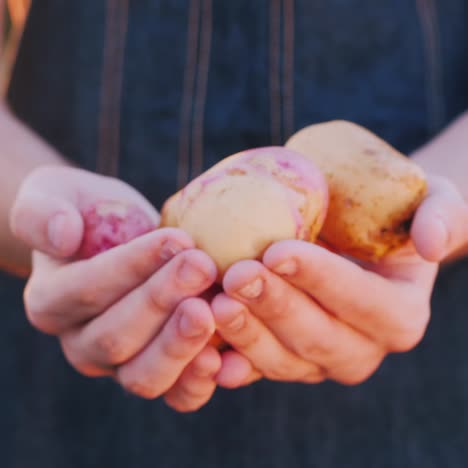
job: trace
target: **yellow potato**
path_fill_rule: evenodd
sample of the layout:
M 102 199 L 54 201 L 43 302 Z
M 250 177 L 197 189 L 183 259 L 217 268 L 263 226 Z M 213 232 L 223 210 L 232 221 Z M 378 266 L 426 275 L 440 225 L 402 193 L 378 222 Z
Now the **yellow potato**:
M 425 176 L 421 168 L 371 132 L 355 124 L 344 121 L 332 121 L 304 128 L 291 137 L 285 146 L 302 154 L 315 163 L 325 175 L 329 190 L 329 206 L 327 216 L 319 237 L 334 250 L 365 260 L 376 261 L 390 251 L 406 242 L 409 237 L 409 226 L 416 209 L 423 199 L 427 191 Z
M 260 258 L 267 247 L 276 241 L 287 239 L 315 240 L 325 220 L 328 197 L 325 179 L 315 165 L 299 154 L 283 147 L 266 147 L 243 152 L 225 159 L 191 182 L 182 190 L 170 198 L 164 205 L 162 211 L 161 226 L 179 227 L 190 234 L 198 247 L 211 256 L 217 265 L 220 279 L 228 267 L 239 260 Z

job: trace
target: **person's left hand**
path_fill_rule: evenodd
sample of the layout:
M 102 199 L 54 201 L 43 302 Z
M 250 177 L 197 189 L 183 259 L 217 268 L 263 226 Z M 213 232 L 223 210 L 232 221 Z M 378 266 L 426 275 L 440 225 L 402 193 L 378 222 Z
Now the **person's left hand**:
M 272 380 L 317 383 L 327 379 L 350 385 L 362 382 L 372 375 L 388 353 L 408 351 L 417 345 L 424 335 L 430 316 L 430 299 L 439 262 L 455 249 L 468 241 L 468 209 L 461 196 L 453 186 L 443 179 L 432 179 L 429 194 L 417 211 L 411 229 L 411 241 L 405 246 L 374 265 L 358 264 L 316 245 L 301 241 L 289 240 L 276 243 L 265 252 L 262 262 L 247 260 L 233 265 L 226 274 L 223 281 L 224 291 L 213 299 L 212 306 L 219 334 L 234 348 L 222 354 L 223 364 L 217 377 L 218 385 L 230 388 L 242 386 L 264 377 Z

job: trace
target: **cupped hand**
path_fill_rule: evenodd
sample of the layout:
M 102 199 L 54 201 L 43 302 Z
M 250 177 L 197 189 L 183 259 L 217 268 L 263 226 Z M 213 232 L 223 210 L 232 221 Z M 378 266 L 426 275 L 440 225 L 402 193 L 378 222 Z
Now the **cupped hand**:
M 144 398 L 164 397 L 169 405 L 181 411 L 195 410 L 209 400 L 216 386 L 214 376 L 221 366 L 220 354 L 208 342 L 216 328 L 209 304 L 199 297 L 216 279 L 216 266 L 206 254 L 194 248 L 192 240 L 182 230 L 166 228 L 153 230 L 88 259 L 76 258 L 86 237 L 86 212 L 102 202 L 131 204 L 143 213 L 149 225 L 156 227 L 160 216 L 141 195 L 123 182 L 72 168 L 50 168 L 36 169 L 22 184 L 11 214 L 12 231 L 33 249 L 33 268 L 23 296 L 29 321 L 39 330 L 57 336 L 67 359 L 73 367 L 86 376 L 111 376 L 127 390 Z
M 217 377 L 218 384 L 231 388 L 245 385 L 263 377 L 274 380 L 317 383 L 327 379 L 350 385 L 361 383 L 374 373 L 387 354 L 394 352 L 405 352 L 415 347 L 423 337 L 430 317 L 430 299 L 439 262 L 452 252 L 468 242 L 468 209 L 460 194 L 448 181 L 434 177 L 430 183 L 430 192 L 414 216 L 409 243 L 376 264 L 362 264 L 340 256 L 314 244 L 291 240 L 275 243 L 264 253 L 263 262 L 247 260 L 233 265 L 224 277 L 224 292 L 213 298 L 212 307 L 219 334 L 234 348 L 222 354 L 223 365 Z

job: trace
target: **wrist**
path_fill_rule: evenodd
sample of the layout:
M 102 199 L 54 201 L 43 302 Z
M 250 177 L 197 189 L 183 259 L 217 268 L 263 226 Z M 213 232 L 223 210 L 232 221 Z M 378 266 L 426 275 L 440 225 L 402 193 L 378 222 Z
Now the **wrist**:
M 2 189 L 2 197 L 0 197 L 0 268 L 19 276 L 27 276 L 30 270 L 30 249 L 13 235 L 10 228 L 10 212 L 16 198 L 19 188 L 25 179 L 38 168 L 46 166 L 65 166 L 70 165 L 58 152 L 44 141 L 25 125 L 16 118 L 4 102 L 0 100 L 0 138 L 2 145 L 0 156 L 0 185 Z

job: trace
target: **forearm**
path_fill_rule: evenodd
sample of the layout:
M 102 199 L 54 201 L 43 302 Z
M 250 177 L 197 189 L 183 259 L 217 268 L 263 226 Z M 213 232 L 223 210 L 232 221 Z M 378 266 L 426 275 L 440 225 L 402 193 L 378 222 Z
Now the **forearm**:
M 468 202 L 468 112 L 465 112 L 435 138 L 412 154 L 412 158 L 428 173 L 445 177 L 454 183 L 467 202 Z M 468 241 L 467 244 L 448 259 L 452 260 L 468 254 Z
M 24 178 L 34 169 L 43 165 L 66 165 L 66 161 L 58 155 L 59 154 L 13 116 L 5 106 L 0 104 L 0 185 L 2 192 L 0 199 L 0 268 L 18 274 L 26 275 L 30 267 L 30 253 L 28 248 L 11 234 L 9 223 L 9 214 L 19 187 Z

